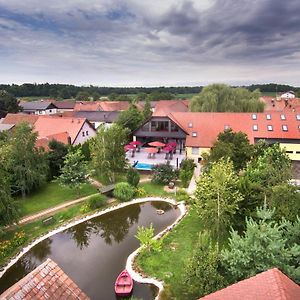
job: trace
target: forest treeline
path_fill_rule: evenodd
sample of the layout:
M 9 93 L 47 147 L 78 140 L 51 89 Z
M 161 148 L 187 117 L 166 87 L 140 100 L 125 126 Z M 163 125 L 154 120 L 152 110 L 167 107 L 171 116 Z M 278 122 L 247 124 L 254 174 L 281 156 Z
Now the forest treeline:
M 102 96 L 107 96 L 113 93 L 118 95 L 133 94 L 145 93 L 149 94 L 155 92 L 164 92 L 174 94 L 194 94 L 198 93 L 202 90 L 203 86 L 183 87 L 112 87 L 84 86 L 79 86 L 64 84 L 48 84 L 50 83 L 37 84 L 25 83 L 20 85 L 14 84 L 9 85 L 7 84 L 0 84 L 0 90 L 5 90 L 16 97 L 30 97 L 34 96 L 39 97 L 48 97 L 68 99 L 69 98 L 74 98 L 80 92 L 86 92 L 91 95 L 96 93 Z M 300 91 L 300 87 L 295 87 L 294 86 L 271 83 L 269 84 L 260 84 L 247 86 L 243 86 L 253 92 L 256 89 L 260 89 L 261 92 L 283 92 L 291 90 Z

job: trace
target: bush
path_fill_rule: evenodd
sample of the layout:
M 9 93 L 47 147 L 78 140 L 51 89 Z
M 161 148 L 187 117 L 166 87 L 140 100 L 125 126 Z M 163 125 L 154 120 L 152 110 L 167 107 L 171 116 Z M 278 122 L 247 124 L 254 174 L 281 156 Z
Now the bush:
M 84 203 L 80 208 L 80 212 L 82 213 L 86 213 L 90 211 L 90 207 L 89 207 L 88 203 Z
M 128 172 L 127 173 L 127 182 L 131 185 L 135 187 L 137 187 L 139 183 L 140 179 L 140 175 L 138 171 L 137 170 L 133 168 L 129 168 Z
M 91 210 L 94 210 L 104 206 L 107 200 L 106 196 L 99 194 L 100 195 L 95 195 L 90 197 L 88 200 L 88 205 Z
M 182 201 L 189 202 L 190 198 L 188 194 L 185 189 L 179 189 L 176 194 L 176 198 L 178 202 L 179 200 L 179 202 Z
M 141 187 L 137 187 L 139 188 L 136 188 L 135 192 L 135 196 L 138 198 L 142 198 L 147 196 L 147 193 L 145 189 Z
M 13 250 L 22 245 L 23 245 L 26 240 L 26 237 L 24 231 L 20 231 L 15 233 L 12 239 L 0 242 L 0 258 L 2 258 L 2 259 L 8 256 Z
M 154 183 L 160 183 L 167 184 L 171 181 L 176 179 L 177 177 L 177 173 L 170 164 L 169 162 L 165 164 L 159 164 L 153 167 L 153 176 L 151 181 Z
M 194 171 L 194 169 L 196 166 L 196 165 L 193 159 L 185 159 L 181 161 L 180 167 L 181 169 Z
M 181 169 L 179 172 L 179 178 L 181 181 L 184 188 L 187 188 L 189 185 L 189 183 L 193 175 L 193 171 L 191 170 Z
M 132 199 L 134 195 L 135 191 L 135 190 L 129 183 L 125 182 L 121 182 L 116 184 L 113 194 L 118 200 L 124 201 L 128 201 Z

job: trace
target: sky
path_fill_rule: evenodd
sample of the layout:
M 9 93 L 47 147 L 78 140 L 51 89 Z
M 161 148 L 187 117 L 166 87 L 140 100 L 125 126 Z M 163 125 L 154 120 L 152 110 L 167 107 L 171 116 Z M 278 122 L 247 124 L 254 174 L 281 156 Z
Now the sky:
M 65 83 L 79 85 L 118 86 L 181 86 L 206 85 L 211 83 L 220 82 L 237 85 L 275 82 L 300 86 L 300 0 L 294 0 L 129 0 L 0 0 L 0 83 Z

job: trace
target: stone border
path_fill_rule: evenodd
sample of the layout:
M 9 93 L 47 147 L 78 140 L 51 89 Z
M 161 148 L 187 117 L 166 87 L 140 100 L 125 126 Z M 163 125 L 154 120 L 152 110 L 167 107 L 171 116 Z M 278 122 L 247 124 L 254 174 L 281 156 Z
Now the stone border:
M 159 298 L 164 288 L 163 286 L 163 282 L 158 280 L 154 278 L 150 278 L 150 277 L 147 278 L 143 276 L 144 274 L 137 273 L 134 269 L 134 261 L 136 257 L 144 247 L 145 246 L 141 246 L 132 253 L 131 253 L 127 259 L 126 266 L 126 268 L 134 280 L 140 283 L 147 284 L 153 284 L 160 290 L 155 298 L 155 300 L 159 300 Z M 181 213 L 179 217 L 175 220 L 175 222 L 159 233 L 153 238 L 155 239 L 160 239 L 176 226 L 186 214 L 187 210 L 184 204 L 184 202 L 181 202 L 177 204 L 179 208 Z M 170 203 L 174 205 L 176 205 L 176 201 L 172 199 L 165 199 L 161 198 L 159 199 L 163 199 L 159 201 L 165 201 Z
M 102 215 L 109 212 L 120 209 L 133 204 L 137 204 L 154 201 L 161 201 L 169 203 L 173 205 L 177 205 L 177 202 L 174 200 L 169 198 L 151 197 L 144 198 L 134 199 L 128 202 L 124 202 L 94 213 L 86 216 L 78 220 L 72 221 L 53 230 L 39 237 L 25 247 L 5 265 L 1 268 L 0 273 L 0 279 L 8 269 L 12 266 L 24 255 L 32 248 L 39 243 L 48 238 L 56 234 L 72 227 L 86 221 Z M 156 239 L 162 233 L 166 231 L 170 226 L 155 237 Z M 174 224 L 177 223 L 177 219 Z

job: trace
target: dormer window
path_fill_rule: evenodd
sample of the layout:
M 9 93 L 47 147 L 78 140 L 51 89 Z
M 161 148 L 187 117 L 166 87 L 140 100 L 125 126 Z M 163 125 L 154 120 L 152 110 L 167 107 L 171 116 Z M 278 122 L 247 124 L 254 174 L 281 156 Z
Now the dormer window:
M 271 115 L 269 114 L 267 114 L 266 117 L 267 120 L 271 120 Z
M 297 114 L 296 117 L 297 120 L 300 120 L 300 114 Z
M 192 132 L 192 137 L 197 137 L 197 132 Z
M 257 120 L 257 115 L 256 114 L 252 114 L 252 120 Z
M 253 126 L 253 131 L 258 131 L 258 125 L 256 124 L 254 125 Z
M 283 114 L 281 114 L 280 118 L 281 116 L 281 120 L 286 120 L 286 116 Z
M 268 125 L 267 127 L 268 131 L 273 131 L 273 126 L 272 125 Z
M 284 131 L 288 131 L 288 126 L 286 125 L 282 125 L 282 130 Z
M 230 125 L 224 125 L 224 130 L 226 130 L 230 129 Z
M 192 128 L 193 127 L 193 123 L 191 122 L 188 123 L 188 128 Z

